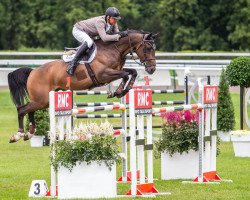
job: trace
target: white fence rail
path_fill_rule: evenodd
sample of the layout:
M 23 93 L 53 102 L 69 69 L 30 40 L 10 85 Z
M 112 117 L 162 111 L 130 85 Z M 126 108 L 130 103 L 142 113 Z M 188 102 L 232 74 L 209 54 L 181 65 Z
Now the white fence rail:
M 154 74 L 150 76 L 145 72 L 144 67 L 140 66 L 133 60 L 128 57 L 128 58 L 125 64 L 125 67 L 138 69 L 138 76 L 136 84 L 144 84 L 144 76 L 148 76 L 150 81 L 150 85 L 155 86 L 170 86 L 173 84 L 171 79 L 170 70 L 175 70 L 177 77 L 175 77 L 179 86 L 184 86 L 184 73 L 187 69 L 191 72 L 190 76 L 193 78 L 211 76 L 211 84 L 218 84 L 219 80 L 220 73 L 222 68 L 227 66 L 234 57 L 243 56 L 250 56 L 250 53 L 156 53 L 157 61 L 157 70 Z M 0 65 L 4 68 L 0 68 L 0 86 L 7 86 L 7 74 L 12 71 L 16 68 L 20 66 L 27 66 L 34 67 L 39 66 L 56 59 L 60 59 L 62 52 L 0 52 Z M 23 59 L 29 56 L 39 56 L 39 59 Z M 1 59 L 3 56 L 7 57 L 11 57 L 11 59 Z M 46 57 L 52 57 L 50 56 L 56 57 L 53 59 L 46 59 Z M 116 86 L 119 82 L 115 82 L 114 85 Z M 45 59 L 41 59 L 41 57 L 45 57 Z M 204 57 L 206 59 L 201 59 Z

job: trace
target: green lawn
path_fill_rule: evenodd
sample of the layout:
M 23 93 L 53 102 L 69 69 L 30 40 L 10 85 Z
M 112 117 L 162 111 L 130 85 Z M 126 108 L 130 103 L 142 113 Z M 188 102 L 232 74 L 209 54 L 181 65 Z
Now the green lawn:
M 8 91 L 0 91 L 0 169 L 0 200 L 21 199 L 29 199 L 28 194 L 31 182 L 39 179 L 46 180 L 49 186 L 50 180 L 49 147 L 35 148 L 31 148 L 29 142 L 20 141 L 14 144 L 9 144 L 9 137 L 17 131 L 17 120 L 16 111 L 10 99 Z M 235 158 L 233 152 L 232 143 L 221 143 L 221 153 L 217 159 L 217 170 L 223 179 L 232 179 L 234 183 L 223 183 L 219 185 L 205 185 L 181 184 L 181 180 L 169 181 L 160 181 L 160 160 L 154 160 L 154 175 L 158 180 L 155 181 L 156 188 L 162 192 L 171 192 L 172 194 L 168 196 L 157 196 L 157 199 L 231 199 L 250 199 L 250 158 Z M 239 128 L 239 94 L 232 94 L 235 109 L 236 123 L 236 129 Z M 163 100 L 164 97 L 172 100 L 182 100 L 184 97 L 180 95 L 179 96 L 157 95 L 157 100 Z M 78 101 L 90 101 L 87 99 L 98 101 L 106 101 L 106 97 L 100 98 L 96 96 L 89 97 L 83 96 Z M 129 184 L 118 184 L 118 194 L 125 194 L 129 188 Z M 154 118 L 154 125 L 160 124 L 161 120 L 158 118 Z M 116 125 L 120 125 L 120 119 L 110 120 Z M 120 176 L 121 166 L 118 166 L 118 172 L 117 176 Z

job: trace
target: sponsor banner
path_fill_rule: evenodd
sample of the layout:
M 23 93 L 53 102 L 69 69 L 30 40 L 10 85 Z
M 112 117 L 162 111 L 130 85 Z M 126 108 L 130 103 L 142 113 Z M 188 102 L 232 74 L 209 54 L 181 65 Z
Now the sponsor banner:
M 204 99 L 204 104 L 217 103 L 218 101 L 218 86 L 208 85 L 210 86 L 204 86 L 204 97 L 203 101 Z
M 152 90 L 135 90 L 134 93 L 134 97 L 135 97 L 134 101 L 135 109 L 135 115 L 144 115 L 151 114 L 152 112 Z
M 70 91 L 58 91 L 60 92 L 55 92 L 55 111 L 60 111 L 64 110 L 67 111 L 72 109 L 72 92 Z

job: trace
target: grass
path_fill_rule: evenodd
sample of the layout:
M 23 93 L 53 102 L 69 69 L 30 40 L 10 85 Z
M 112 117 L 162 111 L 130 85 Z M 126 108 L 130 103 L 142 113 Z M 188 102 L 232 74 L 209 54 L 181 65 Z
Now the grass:
M 8 144 L 9 137 L 17 131 L 17 120 L 16 111 L 9 97 L 9 92 L 5 90 L 6 91 L 0 91 L 0 144 L 0 200 L 10 200 L 33 199 L 27 197 L 32 180 L 46 180 L 48 185 L 50 184 L 49 147 L 35 148 L 31 148 L 29 142 L 20 141 L 14 144 Z M 160 180 L 160 160 L 154 160 L 154 177 L 158 179 L 155 183 L 157 189 L 162 192 L 171 192 L 172 194 L 168 196 L 157 196 L 156 199 L 214 199 L 250 199 L 250 158 L 238 158 L 234 157 L 232 143 L 224 143 L 222 142 L 220 147 L 221 153 L 217 159 L 217 170 L 223 179 L 232 179 L 234 183 L 223 183 L 219 185 L 206 185 L 180 184 L 181 180 L 167 181 Z M 239 94 L 234 93 L 232 97 L 235 109 L 236 125 L 237 130 L 239 127 Z M 89 101 L 94 99 L 96 102 L 101 101 L 106 101 L 106 97 L 100 98 L 97 96 L 83 96 L 75 101 Z M 128 191 L 130 184 L 118 184 L 118 194 L 124 194 Z M 164 97 L 173 100 L 182 100 L 184 96 L 158 95 L 154 98 L 158 100 Z M 119 125 L 122 121 L 119 119 L 110 119 L 114 125 Z M 161 120 L 158 118 L 154 118 L 154 125 L 160 124 Z M 121 166 L 118 166 L 118 171 L 117 176 L 120 176 L 121 172 Z

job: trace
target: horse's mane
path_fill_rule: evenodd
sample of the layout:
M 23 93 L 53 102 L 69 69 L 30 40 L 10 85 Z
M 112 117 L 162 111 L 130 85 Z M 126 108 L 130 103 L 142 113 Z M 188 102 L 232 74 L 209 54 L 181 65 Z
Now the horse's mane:
M 148 34 L 151 32 L 148 32 L 141 30 L 127 29 L 128 33 L 137 33 L 144 34 Z

